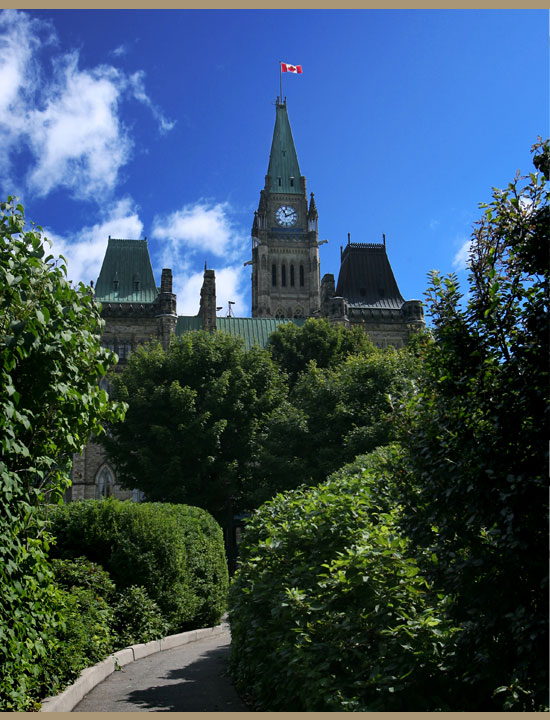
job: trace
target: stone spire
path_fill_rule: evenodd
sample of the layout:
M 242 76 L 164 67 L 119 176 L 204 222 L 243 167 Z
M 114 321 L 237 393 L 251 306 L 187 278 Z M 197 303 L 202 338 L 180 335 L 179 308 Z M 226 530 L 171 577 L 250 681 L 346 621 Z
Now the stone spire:
M 318 218 L 318 214 L 314 198 L 314 194 L 312 191 L 311 196 L 308 214 L 308 220 L 317 220 Z
M 206 268 L 206 261 L 203 279 L 203 283 L 200 294 L 200 307 L 198 315 L 201 317 L 202 325 L 202 329 L 212 333 L 216 328 L 216 290 L 215 271 Z

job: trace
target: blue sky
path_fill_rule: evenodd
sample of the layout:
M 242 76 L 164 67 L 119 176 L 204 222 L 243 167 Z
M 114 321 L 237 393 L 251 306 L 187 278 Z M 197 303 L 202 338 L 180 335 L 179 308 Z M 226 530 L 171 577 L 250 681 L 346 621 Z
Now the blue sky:
M 380 242 L 385 232 L 390 260 L 403 297 L 422 299 L 431 268 L 465 277 L 464 252 L 474 221 L 480 217 L 479 203 L 490 199 L 492 186 L 504 187 L 518 170 L 532 171 L 530 148 L 539 135 L 549 136 L 548 11 L 544 10 L 364 10 L 41 10 L 0 12 L 0 195 L 19 195 L 29 218 L 40 224 L 69 262 L 69 277 L 87 282 L 97 279 L 108 237 L 147 238 L 158 284 L 162 267 L 173 267 L 179 314 L 197 314 L 204 261 L 217 275 L 218 306 L 235 300 L 236 315 L 250 316 L 250 246 L 250 229 L 267 170 L 279 85 L 279 61 L 303 65 L 303 75 L 283 75 L 283 87 L 301 170 L 317 202 L 320 238 L 329 241 L 320 248 L 321 274 L 339 271 L 340 246 L 348 242 Z

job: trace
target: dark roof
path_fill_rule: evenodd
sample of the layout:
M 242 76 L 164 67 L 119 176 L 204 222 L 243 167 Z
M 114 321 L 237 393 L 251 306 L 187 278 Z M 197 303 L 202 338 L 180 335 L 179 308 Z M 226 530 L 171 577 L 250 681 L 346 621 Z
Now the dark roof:
M 390 308 L 400 309 L 404 301 L 394 277 L 386 252 L 385 244 L 367 243 L 348 243 L 342 254 L 341 266 L 336 289 L 336 296 L 345 298 L 349 304 L 361 307 Z
M 243 339 L 247 350 L 256 345 L 265 347 L 270 335 L 276 330 L 279 325 L 291 322 L 301 327 L 305 322 L 305 318 L 289 319 L 257 318 L 216 317 L 217 331 L 226 333 Z M 176 336 L 189 331 L 202 329 L 202 321 L 200 316 L 178 316 L 176 328 Z
M 286 103 L 276 103 L 276 119 L 267 174 L 271 177 L 271 191 L 275 192 L 300 194 L 302 190 L 300 179 L 301 175 L 287 112 Z M 278 178 L 281 178 L 281 185 L 278 185 Z M 291 186 L 291 178 L 295 179 Z
M 134 303 L 153 303 L 159 294 L 154 278 L 146 240 L 118 239 L 109 238 L 106 252 L 95 290 L 96 299 L 101 302 Z

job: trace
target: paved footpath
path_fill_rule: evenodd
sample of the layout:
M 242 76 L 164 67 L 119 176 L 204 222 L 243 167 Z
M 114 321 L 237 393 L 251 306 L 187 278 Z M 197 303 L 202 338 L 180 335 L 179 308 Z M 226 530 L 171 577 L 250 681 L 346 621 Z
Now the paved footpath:
M 108 678 L 98 685 L 74 708 L 73 712 L 198 712 L 208 711 L 233 712 L 250 712 L 249 708 L 240 700 L 227 673 L 231 637 L 228 629 L 220 635 L 196 641 L 173 649 L 159 652 L 136 661 L 111 674 Z

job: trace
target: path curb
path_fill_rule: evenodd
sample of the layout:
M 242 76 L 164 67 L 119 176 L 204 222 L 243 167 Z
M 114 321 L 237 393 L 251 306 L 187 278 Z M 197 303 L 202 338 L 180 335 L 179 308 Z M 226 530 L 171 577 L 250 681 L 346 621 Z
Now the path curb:
M 117 669 L 137 660 L 159 652 L 181 646 L 208 637 L 214 637 L 222 634 L 230 628 L 227 622 L 222 622 L 220 625 L 181 633 L 169 636 L 162 639 L 131 646 L 118 651 L 94 666 L 84 669 L 78 679 L 71 685 L 66 688 L 58 695 L 47 698 L 42 701 L 40 712 L 71 712 L 76 705 L 97 685 L 104 680 Z

